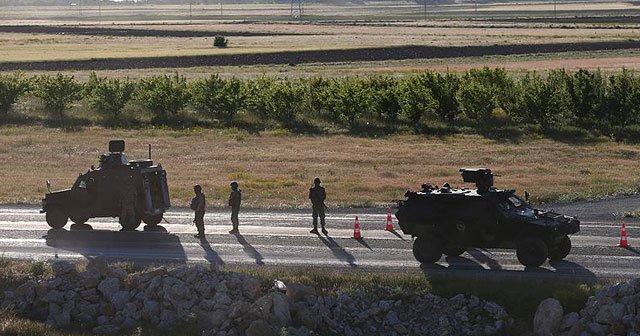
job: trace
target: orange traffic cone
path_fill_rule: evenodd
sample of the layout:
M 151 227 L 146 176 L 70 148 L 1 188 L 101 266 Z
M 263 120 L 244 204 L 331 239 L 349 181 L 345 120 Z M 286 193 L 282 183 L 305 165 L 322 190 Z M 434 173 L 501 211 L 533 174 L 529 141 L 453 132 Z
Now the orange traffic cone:
M 627 247 L 631 246 L 628 244 L 626 233 L 626 226 L 623 222 L 622 224 L 621 235 L 619 245 L 619 247 Z
M 360 230 L 360 226 L 358 216 L 355 217 L 354 228 L 354 233 L 352 238 L 357 239 L 362 239 L 361 233 Z
M 385 230 L 389 231 L 393 231 L 394 229 L 392 221 L 391 208 L 388 208 L 387 215 L 387 219 L 386 223 Z

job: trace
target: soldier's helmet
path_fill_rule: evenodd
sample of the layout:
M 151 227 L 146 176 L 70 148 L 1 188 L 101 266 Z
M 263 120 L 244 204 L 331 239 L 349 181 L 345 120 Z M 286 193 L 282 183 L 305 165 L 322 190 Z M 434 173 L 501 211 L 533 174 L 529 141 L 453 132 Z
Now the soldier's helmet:
M 320 184 L 321 182 L 320 178 L 319 177 L 315 177 L 313 181 L 315 185 L 316 184 Z
M 203 191 L 202 190 L 202 187 L 198 184 L 197 184 L 193 187 L 194 191 L 199 192 Z
M 421 186 L 423 190 L 430 190 L 432 189 L 432 185 L 429 183 L 423 183 Z
M 238 183 L 236 181 L 232 181 L 230 184 L 230 185 L 232 188 L 236 188 L 238 187 Z

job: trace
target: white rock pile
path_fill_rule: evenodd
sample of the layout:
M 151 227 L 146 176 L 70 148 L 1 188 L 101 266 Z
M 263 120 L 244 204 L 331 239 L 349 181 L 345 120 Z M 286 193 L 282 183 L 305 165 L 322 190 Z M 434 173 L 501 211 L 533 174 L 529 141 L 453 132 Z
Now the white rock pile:
M 539 306 L 534 319 L 534 333 L 539 336 L 555 335 L 568 336 L 580 336 L 584 335 L 595 336 L 620 335 L 629 336 L 640 336 L 640 278 L 606 287 L 597 292 L 595 296 L 590 297 L 585 306 L 579 313 L 574 312 L 564 315 L 562 307 L 556 299 L 546 299 Z
M 131 273 L 120 267 L 107 265 L 102 259 L 95 259 L 88 264 L 85 271 L 78 272 L 75 264 L 64 261 L 55 261 L 52 265 L 54 277 L 43 282 L 29 281 L 12 290 L 0 294 L 0 304 L 30 318 L 42 320 L 55 327 L 80 326 L 98 334 L 113 334 L 150 324 L 160 329 L 172 329 L 187 324 L 202 325 L 203 335 L 229 336 L 237 335 L 258 336 L 279 335 L 283 329 L 290 335 L 330 334 L 355 335 L 502 335 L 512 322 L 505 309 L 494 303 L 480 300 L 476 297 L 460 295 L 447 299 L 428 294 L 405 301 L 374 298 L 360 290 L 350 294 L 319 296 L 314 288 L 300 284 L 285 285 L 280 282 L 272 289 L 263 288 L 259 280 L 241 273 L 219 271 L 212 267 L 199 265 L 170 268 L 163 267 Z M 387 293 L 381 293 L 378 297 L 392 297 Z

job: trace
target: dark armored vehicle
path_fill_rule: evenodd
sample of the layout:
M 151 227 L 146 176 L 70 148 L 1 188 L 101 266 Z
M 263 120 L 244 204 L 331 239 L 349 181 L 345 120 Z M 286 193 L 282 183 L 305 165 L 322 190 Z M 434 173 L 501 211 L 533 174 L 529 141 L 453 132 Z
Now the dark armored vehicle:
M 428 184 L 423 185 L 423 190 L 418 192 L 408 191 L 405 195 L 407 199 L 399 202 L 396 217 L 403 232 L 416 238 L 413 245 L 413 252 L 416 259 L 423 263 L 436 263 L 444 253 L 448 256 L 459 256 L 469 247 L 516 249 L 517 257 L 522 265 L 536 267 L 542 265 L 547 259 L 558 260 L 565 258 L 570 253 L 571 243 L 568 235 L 578 233 L 580 223 L 576 218 L 534 208 L 515 195 L 515 190 L 500 190 L 493 187 L 493 175 L 490 169 L 460 169 L 464 182 L 476 183 L 476 189 L 452 189 L 447 185 L 441 188 L 433 188 Z
M 154 226 L 160 223 L 164 213 L 170 206 L 166 172 L 160 164 L 154 165 L 150 158 L 151 152 L 149 147 L 149 160 L 128 160 L 124 152 L 125 144 L 123 140 L 109 141 L 109 152 L 100 156 L 100 166 L 96 169 L 92 168 L 84 174 L 80 174 L 71 189 L 47 193 L 42 201 L 42 212 L 46 212 L 46 221 L 53 228 L 63 228 L 69 219 L 78 224 L 85 223 L 89 218 L 100 217 L 119 217 L 120 223 L 125 230 L 132 230 L 138 227 L 142 221 L 148 225 Z M 128 219 L 123 218 L 125 207 L 129 212 Z M 50 188 L 48 180 L 46 187 Z

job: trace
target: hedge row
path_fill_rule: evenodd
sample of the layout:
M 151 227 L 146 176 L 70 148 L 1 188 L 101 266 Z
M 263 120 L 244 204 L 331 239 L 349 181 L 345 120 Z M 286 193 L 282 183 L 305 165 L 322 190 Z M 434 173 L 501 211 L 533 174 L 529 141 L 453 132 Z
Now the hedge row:
M 20 97 L 29 94 L 40 98 L 47 113 L 64 124 L 67 110 L 77 101 L 86 103 L 112 125 L 123 121 L 122 111 L 133 103 L 152 117 L 146 123 L 154 125 L 173 125 L 185 116 L 196 117 L 218 123 L 223 126 L 238 126 L 238 121 L 249 116 L 261 127 L 280 127 L 296 131 L 302 129 L 301 125 L 317 124 L 354 131 L 377 127 L 393 133 L 401 129 L 411 129 L 420 132 L 438 127 L 462 127 L 480 130 L 514 127 L 521 130 L 529 128 L 552 132 L 561 129 L 604 135 L 640 134 L 640 77 L 627 69 L 613 74 L 583 70 L 571 73 L 559 69 L 545 74 L 530 72 L 520 76 L 511 76 L 503 69 L 473 69 L 461 74 L 426 72 L 399 77 L 387 76 L 286 79 L 263 76 L 252 79 L 224 79 L 216 75 L 190 81 L 179 75 L 161 75 L 138 80 L 98 78 L 94 73 L 85 84 L 63 74 L 45 75 L 28 78 L 18 73 L 0 76 L 0 118 L 6 120 L 11 108 Z

